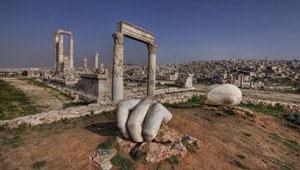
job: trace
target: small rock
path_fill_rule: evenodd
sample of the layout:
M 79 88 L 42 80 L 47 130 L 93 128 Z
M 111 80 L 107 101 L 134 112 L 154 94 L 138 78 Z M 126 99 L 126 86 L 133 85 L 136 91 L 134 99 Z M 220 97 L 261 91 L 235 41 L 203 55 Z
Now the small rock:
M 100 165 L 110 160 L 116 155 L 117 151 L 116 149 L 100 149 L 98 150 L 91 155 L 92 159 L 92 161 L 98 164 L 99 165 Z
M 107 161 L 101 164 L 100 165 L 103 170 L 110 170 L 113 166 L 110 161 Z

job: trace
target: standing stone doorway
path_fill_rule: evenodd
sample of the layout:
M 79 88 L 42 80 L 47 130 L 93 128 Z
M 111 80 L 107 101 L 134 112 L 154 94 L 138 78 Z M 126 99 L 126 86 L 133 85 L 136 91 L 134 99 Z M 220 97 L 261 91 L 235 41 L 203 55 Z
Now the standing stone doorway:
M 74 52 L 73 43 L 74 39 L 74 35 L 69 31 L 59 29 L 54 33 L 55 37 L 55 46 L 54 57 L 55 61 L 54 68 L 55 66 L 55 71 L 58 72 L 69 70 L 73 70 Z M 69 35 L 69 56 L 64 57 L 64 38 L 62 34 L 66 34 Z
M 114 42 L 113 63 L 112 86 L 112 100 L 115 101 L 123 100 L 123 91 L 124 87 L 123 82 L 124 67 L 123 69 L 124 48 L 123 44 L 124 40 L 124 36 L 142 42 L 146 44 L 148 49 L 148 73 L 147 96 L 155 96 L 155 92 L 156 60 L 156 52 L 158 45 L 154 45 L 154 34 L 132 24 L 125 21 L 121 21 L 117 23 L 117 32 L 113 34 Z

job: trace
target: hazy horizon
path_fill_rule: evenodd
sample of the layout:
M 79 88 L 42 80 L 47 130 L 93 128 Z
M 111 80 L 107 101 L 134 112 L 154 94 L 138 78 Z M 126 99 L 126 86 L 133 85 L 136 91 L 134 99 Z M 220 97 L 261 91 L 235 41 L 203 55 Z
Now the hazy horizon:
M 81 67 L 84 57 L 88 58 L 88 67 L 92 66 L 94 53 L 99 52 L 99 64 L 112 65 L 113 49 L 113 42 L 112 33 L 116 32 L 116 23 L 122 20 L 129 22 L 155 34 L 154 43 L 158 44 L 157 57 L 157 64 L 183 63 L 201 60 L 258 59 L 265 59 L 267 55 L 269 60 L 287 60 L 300 59 L 300 1 L 295 0 L 285 1 L 280 0 L 250 1 L 231 0 L 225 1 L 218 0 L 208 1 L 174 1 L 170 2 L 154 1 L 149 2 L 137 1 L 111 1 L 103 2 L 90 0 L 84 1 L 43 1 L 31 0 L 27 1 L 0 1 L 0 68 L 13 67 L 54 67 L 54 32 L 58 29 L 70 30 L 74 35 L 74 63 L 75 67 Z M 126 38 L 124 42 L 124 63 L 137 64 L 146 64 L 148 60 L 148 52 L 145 44 Z M 68 54 L 68 36 L 64 36 L 65 54 Z

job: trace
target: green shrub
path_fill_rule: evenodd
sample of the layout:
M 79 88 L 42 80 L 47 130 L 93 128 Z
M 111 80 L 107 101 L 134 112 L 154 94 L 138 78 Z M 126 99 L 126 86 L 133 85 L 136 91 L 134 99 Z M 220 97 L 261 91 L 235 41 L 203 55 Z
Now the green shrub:
M 123 157 L 120 153 L 121 152 L 117 152 L 116 156 L 114 156 L 111 160 L 112 164 L 116 166 L 121 166 L 121 169 L 124 170 L 134 170 L 134 163 L 132 162 L 128 159 Z
M 146 152 L 138 150 L 135 150 L 131 152 L 131 155 L 134 160 L 137 161 L 141 158 L 145 156 L 146 154 Z
M 98 145 L 96 149 L 111 149 L 115 141 L 116 137 L 117 136 L 110 136 L 107 141 L 104 142 Z
M 32 166 L 32 168 L 37 168 L 38 169 L 45 165 L 46 163 L 46 161 L 38 161 L 40 162 L 35 162 Z
M 179 164 L 179 161 L 178 156 L 173 156 L 165 160 L 171 164 L 171 168 L 174 170 L 175 168 L 175 164 Z
M 284 116 L 285 120 L 297 125 L 300 125 L 300 112 L 289 112 L 291 113 L 286 113 Z
M 2 147 L 4 145 L 8 145 L 13 147 L 15 148 L 21 145 L 22 143 L 23 145 L 23 138 L 22 138 L 18 136 L 15 136 L 11 138 L 4 138 L 1 143 Z
M 25 70 L 21 73 L 22 75 L 23 76 L 28 76 L 28 72 Z

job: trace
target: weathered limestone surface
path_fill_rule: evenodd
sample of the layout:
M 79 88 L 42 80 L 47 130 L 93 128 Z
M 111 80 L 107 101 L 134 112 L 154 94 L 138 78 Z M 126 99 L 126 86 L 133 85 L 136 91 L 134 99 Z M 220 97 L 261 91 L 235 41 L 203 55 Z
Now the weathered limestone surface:
M 64 50 L 63 35 L 59 35 L 59 41 L 58 56 L 58 68 L 59 66 L 58 70 L 60 71 L 62 70 L 63 60 Z
M 59 40 L 59 33 L 54 33 L 55 37 L 54 48 L 54 67 L 56 72 L 58 72 L 58 57 L 59 53 L 58 55 Z
M 130 136 L 133 141 L 138 142 L 142 142 L 145 140 L 150 141 L 155 138 L 161 125 L 167 124 L 172 118 L 172 114 L 162 105 L 154 102 L 153 100 L 147 99 L 139 100 L 141 99 L 129 99 L 119 103 L 117 109 L 117 123 L 120 130 L 123 136 L 127 138 Z M 129 110 L 133 110 L 132 112 L 129 116 Z
M 146 43 L 149 51 L 148 54 L 149 54 L 148 77 L 148 84 L 147 95 L 150 96 L 155 96 L 155 90 L 156 62 L 156 53 L 157 45 L 153 45 L 154 38 L 154 34 L 153 34 L 138 27 L 125 21 L 122 21 L 117 24 L 117 32 L 113 34 L 114 41 L 113 72 L 113 86 L 112 93 L 113 101 L 118 101 L 123 99 L 123 75 L 124 71 L 123 64 L 123 55 L 124 51 L 123 42 L 124 36 L 126 36 L 142 42 Z
M 112 90 L 112 97 L 113 101 L 118 101 L 123 99 L 123 75 L 124 71 L 123 64 L 124 46 L 123 48 L 124 35 L 121 33 L 118 32 L 113 34 L 114 42 L 113 64 L 113 73 L 112 78 L 113 76 L 112 85 L 113 83 Z
M 73 44 L 74 39 L 74 35 L 69 31 L 62 30 L 58 29 L 54 34 L 55 34 L 54 53 L 54 61 L 55 59 L 54 65 L 55 71 L 58 72 L 68 70 L 73 70 L 74 52 L 74 47 L 73 49 L 74 43 Z M 65 64 L 64 61 L 64 56 L 63 35 L 61 34 L 65 34 L 69 35 L 69 49 L 68 64 Z M 65 66 L 67 65 L 68 67 Z
M 95 53 L 94 56 L 94 69 L 97 70 L 98 68 L 98 53 Z
M 209 87 L 208 90 L 207 101 L 206 99 L 205 104 L 212 105 L 238 105 L 242 99 L 242 93 L 240 89 L 234 85 L 230 84 L 224 84 L 220 85 L 214 85 Z
M 73 49 L 74 43 L 74 35 L 70 34 L 69 35 L 69 68 L 72 69 L 73 69 L 74 55 L 74 47 Z
M 139 27 L 125 21 L 119 21 L 121 22 L 117 23 L 117 32 L 123 33 L 124 35 L 142 42 L 147 42 L 145 43 L 153 44 L 154 40 L 154 34 L 143 29 Z
M 81 80 L 77 81 L 79 82 L 74 86 L 74 90 L 82 92 L 96 97 L 98 101 L 106 102 L 111 100 L 111 76 L 107 74 L 80 74 Z
M 156 71 L 156 52 L 158 45 L 153 44 L 149 44 L 147 45 L 148 49 L 148 57 L 149 55 L 148 62 L 148 82 L 147 95 L 150 96 L 155 96 L 155 89 Z
M 83 58 L 83 71 L 87 71 L 87 58 Z
M 195 75 L 191 74 L 183 74 L 179 76 L 175 82 L 175 85 L 180 87 L 191 88 L 193 87 L 192 81 L 193 83 L 193 76 Z

